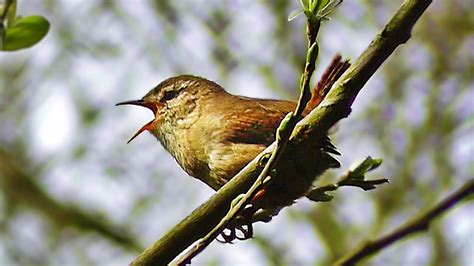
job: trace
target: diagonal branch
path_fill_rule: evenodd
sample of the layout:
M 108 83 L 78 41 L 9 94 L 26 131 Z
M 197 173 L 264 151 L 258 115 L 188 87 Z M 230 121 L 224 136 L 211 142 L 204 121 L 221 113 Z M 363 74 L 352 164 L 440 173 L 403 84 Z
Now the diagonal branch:
M 431 222 L 436 218 L 456 205 L 474 194 L 474 179 L 472 179 L 467 182 L 458 190 L 443 200 L 435 206 L 423 213 L 419 216 L 407 222 L 392 232 L 375 240 L 363 242 L 350 253 L 335 263 L 335 265 L 344 266 L 354 265 L 369 256 L 410 235 L 419 232 L 428 230 Z
M 409 39 L 411 30 L 415 23 L 430 4 L 432 0 L 406 0 L 381 32 L 375 38 L 369 46 L 333 87 L 319 106 L 298 123 L 290 138 L 290 142 L 302 142 L 309 135 L 316 135 L 320 132 L 325 132 L 338 121 L 348 116 L 351 110 L 351 106 L 358 93 L 368 80 L 395 49 L 397 47 Z M 273 150 L 275 144 L 274 142 L 209 199 L 142 253 L 131 264 L 136 265 L 166 265 L 175 257 L 194 242 L 201 238 L 217 225 L 227 212 L 232 200 L 239 195 L 246 192 L 255 181 L 262 168 L 260 163 L 262 156 Z

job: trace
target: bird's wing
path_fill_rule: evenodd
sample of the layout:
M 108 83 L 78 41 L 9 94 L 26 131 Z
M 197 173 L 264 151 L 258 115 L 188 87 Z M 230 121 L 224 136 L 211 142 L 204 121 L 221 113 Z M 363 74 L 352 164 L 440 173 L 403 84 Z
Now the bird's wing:
M 295 111 L 296 103 L 289 101 L 282 101 L 246 98 L 247 97 L 234 96 L 241 101 L 248 101 L 240 106 L 246 106 L 247 110 L 239 106 L 234 106 L 235 110 L 230 117 L 226 117 L 227 121 L 227 128 L 224 140 L 235 143 L 260 144 L 266 147 L 274 141 L 276 129 L 283 118 L 288 112 Z M 303 117 L 311 111 L 321 102 L 334 84 L 350 66 L 349 60 L 342 61 L 341 55 L 337 54 L 325 71 L 317 85 L 312 92 L 312 96 L 310 100 L 307 104 L 303 113 Z
M 226 128 L 224 137 L 220 140 L 238 144 L 248 144 L 259 145 L 266 147 L 275 141 L 276 130 L 282 120 L 288 112 L 295 111 L 296 103 L 288 101 L 282 101 L 253 99 L 253 108 L 249 108 L 246 110 L 238 110 L 229 117 L 226 117 Z M 325 134 L 321 134 L 319 141 L 320 148 L 326 152 L 338 155 L 341 155 L 330 141 L 329 137 Z M 244 100 L 249 98 L 242 97 Z M 245 106 L 249 105 L 241 105 Z
M 226 128 L 223 140 L 233 143 L 250 144 L 255 144 L 265 146 L 270 145 L 275 139 L 275 132 L 280 122 L 288 112 L 290 112 L 294 110 L 296 104 L 294 102 L 256 99 L 249 100 L 249 98 L 239 97 L 242 101 L 247 101 L 247 103 L 239 106 L 246 106 L 246 110 L 238 106 L 234 106 L 236 112 L 231 112 L 230 116 L 226 118 Z M 250 107 L 248 103 L 252 103 Z

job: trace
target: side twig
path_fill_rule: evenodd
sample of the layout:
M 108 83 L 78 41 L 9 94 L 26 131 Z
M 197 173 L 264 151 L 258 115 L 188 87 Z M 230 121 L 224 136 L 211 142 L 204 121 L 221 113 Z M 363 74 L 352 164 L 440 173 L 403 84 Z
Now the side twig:
M 392 232 L 375 240 L 368 240 L 363 242 L 356 248 L 346 256 L 335 263 L 338 266 L 345 266 L 354 265 L 364 259 L 375 253 L 404 238 L 415 233 L 428 230 L 431 222 L 438 217 L 473 194 L 474 194 L 474 179 L 472 179 L 467 182 L 458 190 L 446 198 L 430 209 L 399 227 Z
M 330 201 L 335 197 L 326 192 L 337 190 L 339 187 L 346 186 L 358 187 L 366 191 L 374 189 L 379 185 L 390 182 L 387 178 L 371 180 L 366 180 L 365 176 L 368 172 L 373 170 L 377 168 L 382 163 L 382 159 L 373 159 L 372 157 L 368 156 L 359 164 L 342 176 L 337 183 L 316 187 L 309 191 L 306 197 L 311 200 L 317 202 L 326 202 Z

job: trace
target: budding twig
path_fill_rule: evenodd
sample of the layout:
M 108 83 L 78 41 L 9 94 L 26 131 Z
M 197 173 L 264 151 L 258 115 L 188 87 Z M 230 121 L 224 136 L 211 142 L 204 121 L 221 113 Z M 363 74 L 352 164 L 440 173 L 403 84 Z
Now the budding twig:
M 385 183 L 389 183 L 389 180 L 385 178 L 384 179 L 366 180 L 365 177 L 366 173 L 375 169 L 381 164 L 382 160 L 380 159 L 373 159 L 372 157 L 368 156 L 360 163 L 355 167 L 342 176 L 337 183 L 316 187 L 309 191 L 306 197 L 311 200 L 317 202 L 325 202 L 333 200 L 333 196 L 325 192 L 334 191 L 343 186 L 349 186 L 358 187 L 364 190 L 370 190 L 375 189 L 377 185 L 380 185 Z

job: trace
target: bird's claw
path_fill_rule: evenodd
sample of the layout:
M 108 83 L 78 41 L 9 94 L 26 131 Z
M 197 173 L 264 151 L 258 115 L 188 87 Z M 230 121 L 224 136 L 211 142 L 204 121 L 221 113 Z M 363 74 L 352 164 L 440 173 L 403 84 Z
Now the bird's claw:
M 253 237 L 253 228 L 252 224 L 245 224 L 247 225 L 242 225 L 235 227 L 227 228 L 225 229 L 229 232 L 224 231 L 219 234 L 223 238 L 221 239 L 217 238 L 216 240 L 221 243 L 231 243 L 235 240 L 242 240 L 240 241 L 246 240 Z
M 232 243 L 235 239 L 240 240 L 246 240 L 253 237 L 253 230 L 252 219 L 253 215 L 256 211 L 254 207 L 250 206 L 243 209 L 239 216 L 243 218 L 243 222 L 236 224 L 232 224 L 225 229 L 225 230 L 220 233 L 221 238 L 216 240 L 222 243 Z
M 236 233 L 235 229 L 231 228 L 233 229 L 227 229 L 230 231 L 227 235 L 225 231 L 223 231 L 220 233 L 220 237 L 222 237 L 222 239 L 216 238 L 217 241 L 221 243 L 232 243 L 232 241 L 236 239 Z
M 237 230 L 241 232 L 243 236 L 238 236 L 240 235 L 236 234 L 236 238 L 241 241 L 246 240 L 253 237 L 253 226 L 251 223 L 247 223 L 249 224 L 243 225 L 238 227 Z

